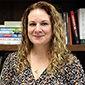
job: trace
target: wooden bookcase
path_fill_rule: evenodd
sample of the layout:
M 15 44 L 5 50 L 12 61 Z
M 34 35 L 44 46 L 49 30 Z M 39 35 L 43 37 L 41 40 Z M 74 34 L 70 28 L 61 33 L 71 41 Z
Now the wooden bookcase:
M 4 21 L 20 21 L 24 11 L 29 5 L 35 2 L 40 1 L 38 0 L 0 0 L 0 24 L 4 24 Z M 77 9 L 81 8 L 85 8 L 85 2 L 84 2 L 85 0 L 44 0 L 51 3 L 55 5 L 57 9 L 61 12 L 65 11 L 70 12 L 72 10 L 76 11 Z M 85 62 L 84 64 L 85 56 L 85 45 L 67 45 L 67 48 L 73 52 L 73 53 L 77 55 L 77 56 L 80 60 L 85 70 Z M 0 45 L 0 55 L 4 55 L 4 53 L 9 52 L 17 51 L 18 47 L 17 45 Z

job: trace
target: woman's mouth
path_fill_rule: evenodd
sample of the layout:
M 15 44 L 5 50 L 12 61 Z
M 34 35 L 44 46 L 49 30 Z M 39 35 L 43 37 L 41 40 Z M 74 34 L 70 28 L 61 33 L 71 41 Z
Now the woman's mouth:
M 41 38 L 45 35 L 32 35 L 36 38 Z

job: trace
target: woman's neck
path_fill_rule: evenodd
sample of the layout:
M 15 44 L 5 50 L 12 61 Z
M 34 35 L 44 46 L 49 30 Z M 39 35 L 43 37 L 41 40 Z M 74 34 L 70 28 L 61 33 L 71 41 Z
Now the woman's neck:
M 38 46 L 33 46 L 33 47 L 30 52 L 30 54 L 28 58 L 31 63 L 32 61 L 35 62 L 33 61 L 38 62 L 42 62 L 46 60 L 47 61 L 49 61 L 48 56 L 48 49 L 50 48 L 46 47 Z
M 47 55 L 49 48 L 48 46 L 42 47 L 44 46 L 33 46 L 33 48 L 31 50 L 32 54 L 37 55 L 37 57 L 42 56 L 44 57 L 47 56 Z

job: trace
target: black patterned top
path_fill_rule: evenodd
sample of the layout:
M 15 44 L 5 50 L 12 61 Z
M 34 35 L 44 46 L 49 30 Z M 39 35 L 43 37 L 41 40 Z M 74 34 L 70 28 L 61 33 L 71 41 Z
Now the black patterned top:
M 75 57 L 77 56 L 74 56 L 74 61 L 71 65 L 67 66 L 69 65 L 65 65 L 62 69 L 64 73 L 56 73 L 55 75 L 51 75 L 46 72 L 46 70 L 44 70 L 44 71 L 36 81 L 35 79 L 32 72 L 31 68 L 28 61 L 27 62 L 28 65 L 25 70 L 23 74 L 18 74 L 17 70 L 16 70 L 15 66 L 17 63 L 17 57 L 16 59 L 17 55 L 17 52 L 16 52 L 9 54 L 9 55 L 6 59 L 4 63 L 3 70 L 2 68 L 1 76 L 0 85 L 85 85 L 85 77 L 84 70 L 83 70 L 79 60 Z

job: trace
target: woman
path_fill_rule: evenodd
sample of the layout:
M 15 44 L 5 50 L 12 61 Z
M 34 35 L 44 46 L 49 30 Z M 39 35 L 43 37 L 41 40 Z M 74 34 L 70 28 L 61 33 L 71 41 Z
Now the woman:
M 22 28 L 23 26 L 22 35 L 22 42 L 19 48 L 18 52 L 13 53 L 8 56 L 4 64 L 3 69 L 1 75 L 1 84 L 9 84 L 14 85 L 12 84 L 19 85 L 59 85 L 84 85 L 85 81 L 84 80 L 84 72 L 81 65 L 80 64 L 79 60 L 66 49 L 65 33 L 63 21 L 62 20 L 59 13 L 56 10 L 53 5 L 43 1 L 40 1 L 36 3 L 27 8 L 22 18 Z

